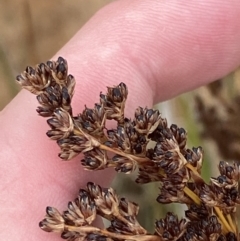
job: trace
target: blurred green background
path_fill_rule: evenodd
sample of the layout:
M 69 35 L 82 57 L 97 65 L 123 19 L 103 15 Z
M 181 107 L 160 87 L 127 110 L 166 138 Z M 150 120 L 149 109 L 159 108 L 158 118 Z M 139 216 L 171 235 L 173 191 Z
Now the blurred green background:
M 15 82 L 15 76 L 23 70 L 28 65 L 33 65 L 51 58 L 76 32 L 96 11 L 111 1 L 109 0 L 75 0 L 67 1 L 59 0 L 43 1 L 23 0 L 1 0 L 0 5 L 0 72 L 1 76 L 0 81 L 0 111 L 4 108 L 17 93 L 19 89 Z M 186 94 L 172 100 L 157 105 L 164 117 L 167 117 L 169 124 L 174 123 L 188 130 L 189 147 L 202 145 L 205 151 L 205 164 L 203 174 L 207 181 L 211 173 L 217 174 L 217 162 L 223 158 L 218 149 L 218 140 L 205 135 L 200 135 L 207 126 L 201 118 L 203 113 L 199 111 L 194 100 L 196 95 L 204 102 L 205 110 L 211 111 L 213 107 L 221 110 L 229 116 L 226 103 L 231 106 L 239 92 L 240 74 L 233 74 L 226 77 L 229 81 L 224 82 L 228 89 L 234 89 L 236 93 L 229 92 L 220 94 L 209 90 L 216 87 L 204 87 L 191 93 Z M 126 196 L 139 203 L 141 207 L 140 218 L 140 222 L 151 231 L 153 228 L 153 223 L 168 211 L 168 206 L 163 208 L 155 200 L 159 193 L 158 184 L 150 184 L 139 186 L 134 183 L 134 176 L 118 175 L 113 184 L 114 188 L 118 191 L 120 196 Z M 172 211 L 183 213 L 183 208 L 177 205 L 169 207 Z M 237 148 L 240 142 L 235 141 Z M 234 123 L 240 123 L 236 119 Z M 220 115 L 216 111 L 215 115 Z M 225 155 L 223 159 L 228 159 Z M 237 84 L 238 88 L 234 88 Z M 238 130 L 238 126 L 234 131 Z

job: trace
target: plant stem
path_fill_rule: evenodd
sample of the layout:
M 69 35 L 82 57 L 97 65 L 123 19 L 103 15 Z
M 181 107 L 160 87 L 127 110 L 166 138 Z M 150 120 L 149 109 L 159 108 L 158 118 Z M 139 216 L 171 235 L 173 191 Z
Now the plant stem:
M 191 190 L 186 186 L 185 186 L 183 190 L 187 196 L 188 196 L 198 205 L 202 204 L 201 203 L 201 199 Z
M 229 232 L 232 232 L 236 233 L 236 230 L 231 217 L 229 214 L 227 217 L 227 221 L 219 207 L 214 206 L 214 209 L 217 215 L 222 223 Z M 201 202 L 201 200 L 196 194 L 186 187 L 185 186 L 184 191 L 196 204 L 200 204 Z M 205 182 L 196 170 L 191 164 L 187 163 L 186 166 L 188 168 L 203 182 Z
M 120 155 L 129 159 L 133 161 L 135 161 L 142 164 L 143 163 L 149 162 L 150 160 L 149 158 L 145 157 L 139 157 L 126 153 L 125 153 L 122 151 L 116 148 L 111 148 L 105 145 L 101 144 L 100 144 L 99 148 L 103 150 L 109 151 L 116 154 Z
M 214 207 L 216 213 L 219 218 L 228 231 L 228 232 L 232 232 L 235 233 L 235 231 L 231 228 L 229 224 L 225 218 L 222 212 L 218 207 Z
M 234 230 L 234 233 L 238 232 L 236 231 L 236 227 L 234 223 L 230 214 L 227 214 L 226 216 L 230 226 L 231 226 L 232 230 Z
M 82 129 L 78 128 L 79 129 L 74 129 L 74 134 L 82 136 L 85 136 L 88 140 L 92 142 L 93 146 L 93 147 L 97 147 L 103 150 L 104 150 L 120 155 L 129 159 L 133 161 L 135 161 L 139 163 L 145 163 L 150 161 L 150 159 L 146 157 L 141 157 L 137 156 L 127 153 L 124 152 L 116 148 L 112 148 L 105 145 L 101 144 L 101 142 L 99 142 L 99 140 L 92 136 L 84 132 Z
M 142 241 L 162 241 L 161 237 L 156 235 L 126 235 L 118 233 L 112 233 L 105 229 L 100 229 L 95 227 L 89 226 L 76 227 L 76 226 L 65 225 L 65 230 L 75 232 L 88 234 L 93 233 L 98 235 L 102 235 L 110 238 L 122 240 Z

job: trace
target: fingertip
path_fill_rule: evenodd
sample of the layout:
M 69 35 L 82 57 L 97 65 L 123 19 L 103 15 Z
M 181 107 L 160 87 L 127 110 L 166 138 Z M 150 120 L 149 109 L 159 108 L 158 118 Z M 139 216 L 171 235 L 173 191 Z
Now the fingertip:
M 208 83 L 227 74 L 240 64 L 240 49 L 239 45 L 240 37 L 240 22 L 236 21 L 240 12 L 240 2 L 236 0 L 230 2 L 210 0 L 188 2 L 180 1 L 127 1 L 123 0 L 114 2 L 101 10 L 83 27 L 62 51 L 71 64 L 71 68 L 84 90 L 90 84 L 92 92 L 96 89 L 94 96 L 105 86 L 122 82 L 127 83 L 130 89 L 138 89 L 136 95 L 144 97 L 137 100 L 142 103 L 142 99 L 148 100 L 147 105 L 154 103 L 171 98 L 179 94 Z

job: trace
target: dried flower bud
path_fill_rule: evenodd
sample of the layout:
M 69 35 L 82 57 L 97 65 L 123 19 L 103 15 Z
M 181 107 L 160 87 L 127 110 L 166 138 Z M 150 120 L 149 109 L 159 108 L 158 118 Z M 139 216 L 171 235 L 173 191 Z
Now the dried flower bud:
M 187 196 L 185 194 L 183 190 L 173 187 L 170 189 L 166 189 L 164 186 L 163 188 L 162 186 L 160 195 L 157 197 L 157 201 L 160 203 L 165 204 L 174 203 L 178 203 L 191 204 L 193 203 L 192 199 L 191 199 Z
M 180 152 L 176 143 L 174 139 L 167 140 L 167 138 L 164 142 L 158 143 L 156 145 L 154 149 L 154 154 L 153 161 L 157 163 L 159 167 L 163 169 L 166 174 L 168 175 L 176 173 L 184 167 L 184 166 L 187 162 L 186 160 Z
M 128 161 L 128 162 L 117 165 L 118 166 L 114 169 L 118 172 L 120 172 L 128 174 L 132 172 L 136 169 L 136 163 L 132 161 Z
M 217 198 L 214 192 L 214 188 L 206 184 L 204 184 L 201 189 L 200 196 L 200 197 L 204 204 L 206 204 L 206 205 L 211 207 L 216 206 L 217 206 L 218 202 L 216 199 L 217 199 Z
M 185 211 L 185 215 L 189 220 L 194 221 L 198 221 L 204 219 L 209 216 L 209 211 L 205 205 L 203 204 L 199 205 L 201 206 L 195 204 L 191 204 L 189 207 L 189 209 Z
M 38 106 L 37 112 L 42 116 L 46 117 L 46 111 L 45 111 L 43 115 L 42 111 L 42 107 L 43 108 L 48 111 L 48 116 L 52 116 L 55 109 L 60 108 L 62 103 L 61 95 L 61 91 L 59 87 L 56 87 L 54 88 L 50 86 L 46 88 L 46 90 L 37 96 L 37 99 L 40 105 L 43 105 L 39 107 Z
M 189 170 L 188 172 L 187 168 L 184 167 L 176 173 L 174 174 L 167 175 L 167 176 L 162 178 L 162 187 L 166 189 L 167 190 L 184 190 L 182 189 L 186 186 L 190 179 Z
M 98 207 L 98 211 L 99 211 L 105 215 L 110 215 L 115 213 L 118 209 L 119 201 L 117 196 L 112 188 L 106 189 L 102 189 L 99 185 L 95 185 L 94 183 L 89 182 L 87 185 L 88 190 L 96 205 Z
M 130 141 L 128 136 L 126 132 L 124 127 L 118 125 L 117 130 L 108 130 L 107 133 L 109 139 L 116 143 L 117 143 L 118 147 L 122 149 L 125 153 L 131 153 L 132 151 Z
M 203 161 L 203 151 L 202 147 L 196 147 L 198 148 L 193 147 L 192 150 L 188 149 L 186 151 L 184 155 L 185 158 L 188 162 L 189 163 L 193 166 L 195 167 L 199 174 L 200 172 L 202 167 Z
M 240 165 L 236 163 L 230 164 L 226 162 L 221 161 L 219 164 L 219 170 L 221 175 L 224 176 L 224 175 L 228 177 L 229 179 L 233 179 L 234 181 L 238 182 L 240 178 Z
M 206 184 L 202 185 L 201 190 L 199 195 L 201 199 L 205 204 L 206 205 L 211 207 L 215 206 L 220 207 L 223 213 L 226 214 L 232 213 L 236 211 L 236 204 L 240 202 L 240 197 L 238 191 L 236 187 L 228 188 L 224 187 L 220 187 L 214 183 L 212 185 L 208 185 Z
M 156 128 L 152 133 L 148 135 L 148 139 L 149 138 L 153 141 L 157 142 L 161 142 L 163 139 L 167 138 L 167 139 L 171 139 L 173 135 L 171 132 L 172 131 L 168 128 L 167 121 L 165 118 L 161 118 L 161 120 Z M 167 136 L 166 134 L 167 132 Z M 168 134 L 168 138 L 167 137 Z
M 139 133 L 148 135 L 154 132 L 158 126 L 162 121 L 161 115 L 160 114 L 158 110 L 148 109 L 147 108 L 143 109 L 142 107 L 138 107 L 135 112 L 135 117 L 134 122 L 136 123 L 135 128 L 137 131 Z
M 59 57 L 56 63 L 56 75 L 59 80 L 65 80 L 67 76 L 68 67 L 67 62 L 64 58 L 60 57 Z
M 115 164 L 116 162 L 116 167 L 115 169 L 117 172 L 130 173 L 134 170 L 136 169 L 137 165 L 137 163 L 135 161 L 131 160 L 126 157 L 120 156 L 121 155 L 117 155 L 113 156 L 112 160 Z
M 180 149 L 185 149 L 186 144 L 187 140 L 187 133 L 184 128 L 179 128 L 176 124 L 172 124 L 170 127 L 170 129 L 173 134 L 175 138 L 178 143 Z
M 214 216 L 206 217 L 206 218 L 199 221 L 191 222 L 188 223 L 186 231 L 182 237 L 182 240 L 210 240 L 217 241 L 222 231 L 220 222 L 219 224 L 217 218 L 217 217 L 213 215 Z
M 68 92 L 71 98 L 73 97 L 75 87 L 76 83 L 75 79 L 72 75 L 68 75 L 66 79 L 66 86 L 68 90 Z
M 161 219 L 155 223 L 156 228 L 155 230 L 164 241 L 175 240 L 179 239 L 184 233 L 187 225 L 187 223 L 185 219 L 178 220 L 177 216 L 169 212 L 168 212 L 165 218 L 166 219 Z
M 128 219 L 129 222 L 122 222 L 124 221 L 117 219 L 115 219 L 111 221 L 111 225 L 107 230 L 111 232 L 124 234 L 129 235 L 139 235 L 146 234 L 146 230 L 141 227 L 138 223 L 135 223 L 136 219 L 131 220 L 131 223 Z
M 52 130 L 56 131 L 55 130 L 59 131 L 59 136 L 61 131 L 62 135 L 61 138 L 67 138 L 73 131 L 74 127 L 73 122 L 71 117 L 67 111 L 63 109 L 56 109 L 54 113 L 54 117 L 47 120 L 47 122 L 52 129 Z M 56 136 L 53 136 L 52 133 L 48 132 L 48 136 L 52 138 L 52 139 L 56 139 Z
M 49 67 L 44 63 L 39 63 L 41 64 L 37 65 L 36 69 L 34 71 L 42 78 L 45 83 L 50 83 L 51 77 L 51 71 Z M 31 71 L 32 73 L 33 68 Z M 28 72 L 27 69 L 26 72 Z
M 117 124 L 123 125 L 124 121 L 124 114 L 125 102 L 127 97 L 127 93 L 128 93 L 126 85 L 123 83 L 121 83 L 117 86 L 112 88 L 108 87 L 108 91 L 106 95 L 100 93 L 100 102 L 104 107 L 104 109 L 106 113 L 106 119 L 113 119 L 117 121 L 119 123 Z
M 47 86 L 48 86 L 48 83 L 47 83 L 38 76 L 33 68 L 29 67 L 27 67 L 26 71 L 16 77 L 16 79 L 21 86 L 25 89 L 36 95 L 41 93 L 42 90 Z
M 47 107 L 38 106 L 36 110 L 39 115 L 43 117 L 48 117 L 52 116 L 53 112 L 53 110 L 51 108 Z
M 217 217 L 214 215 L 210 217 L 209 216 L 208 223 L 209 225 L 206 226 L 206 234 L 210 236 L 212 236 L 212 234 L 217 234 L 221 234 L 222 228 L 221 230 L 221 225 L 218 221 Z M 220 235 L 216 236 L 218 237 Z
M 97 198 L 97 197 L 102 195 L 102 187 L 101 189 L 100 185 L 97 185 L 91 182 L 88 182 L 87 185 L 87 190 L 91 196 L 93 198 Z
M 83 112 L 77 117 L 79 118 L 75 118 L 75 122 L 77 126 L 78 125 L 82 127 L 82 129 L 91 135 L 95 136 L 93 137 L 101 138 L 105 136 L 104 131 L 105 126 L 106 116 L 104 112 L 104 108 L 102 105 L 96 104 L 94 109 L 87 108 L 85 105 L 85 108 Z
M 68 112 L 69 112 L 70 115 L 72 115 L 71 99 L 71 97 L 68 92 L 68 89 L 66 87 L 62 87 L 62 91 L 61 95 L 62 99 L 62 108 Z
M 122 216 L 137 216 L 139 210 L 139 206 L 136 203 L 128 201 L 126 198 L 121 198 L 120 201 L 119 206 L 120 212 Z
M 81 136 L 71 135 L 67 138 L 62 139 L 58 139 L 57 143 L 60 147 L 61 148 L 61 152 L 59 155 L 60 158 L 66 160 L 72 159 L 72 158 L 76 156 L 80 153 L 89 148 L 88 143 L 88 141 L 85 137 Z M 53 131 L 49 131 L 48 134 L 49 136 L 55 134 L 54 132 L 58 133 L 56 132 L 58 131 L 51 130 Z M 52 139 L 54 138 L 52 137 L 51 137 Z
M 87 192 L 82 192 L 80 191 L 78 198 L 74 201 L 73 202 L 69 202 L 68 206 L 68 210 L 64 212 L 63 216 L 66 221 L 70 221 L 74 223 L 74 225 L 79 226 L 89 225 L 90 224 L 95 220 L 96 216 L 96 208 L 95 204 L 91 199 Z
M 46 210 L 47 215 L 46 215 L 45 219 L 40 222 L 39 224 L 40 228 L 44 230 L 44 231 L 51 232 L 62 232 L 64 229 L 64 224 L 65 222 L 62 216 L 57 209 L 56 209 L 52 207 L 47 207 Z
M 212 184 L 217 186 L 221 188 L 225 188 L 229 189 L 233 187 L 235 187 L 239 184 L 236 182 L 235 182 L 231 179 L 227 178 L 227 176 L 220 176 L 216 178 L 211 177 L 213 178 L 209 179 L 211 180 Z
M 177 144 L 175 139 L 174 138 L 172 139 L 165 139 L 160 142 L 157 142 L 154 148 L 154 151 L 153 156 L 160 156 L 167 152 L 174 151 L 175 151 L 179 149 L 178 144 Z
M 108 159 L 106 151 L 103 151 L 97 148 L 90 151 L 84 153 L 84 159 L 81 160 L 82 165 L 87 169 L 90 170 L 100 170 L 106 168 L 106 167 L 108 163 Z
M 72 75 L 67 75 L 67 61 L 60 56 L 56 62 L 52 61 L 48 61 L 46 64 L 42 63 L 35 67 L 37 68 L 27 67 L 25 72 L 24 72 L 16 78 L 22 87 L 37 95 L 38 102 L 42 105 L 37 108 L 37 112 L 44 117 L 48 117 L 52 115 L 57 108 L 61 108 L 67 110 L 72 116 L 71 100 L 74 90 L 75 84 L 75 80 Z
M 98 168 L 98 171 L 100 166 L 101 168 L 101 169 L 105 167 L 101 167 L 102 162 L 98 159 L 94 157 L 87 155 L 89 156 L 85 156 L 85 158 L 81 160 L 82 165 L 87 169 L 90 170 L 97 170 Z
M 118 86 L 112 88 L 110 87 L 107 88 L 108 92 L 107 93 L 107 97 L 108 101 L 112 102 L 113 103 L 119 107 L 121 106 L 118 103 L 126 102 L 124 101 L 127 99 L 128 91 L 126 85 L 124 83 L 120 83 Z

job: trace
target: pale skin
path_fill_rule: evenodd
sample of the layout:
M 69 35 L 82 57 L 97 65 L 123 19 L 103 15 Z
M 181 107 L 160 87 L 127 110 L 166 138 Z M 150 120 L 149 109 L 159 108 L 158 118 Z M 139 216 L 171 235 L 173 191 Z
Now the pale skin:
M 186 1 L 123 0 L 116 1 L 99 11 L 52 59 L 62 56 L 69 61 L 69 72 L 75 76 L 77 83 L 73 104 L 75 114 L 81 111 L 86 103 L 90 108 L 96 102 L 100 91 L 105 91 L 107 86 L 112 86 L 124 81 L 128 85 L 129 93 L 126 112 L 131 116 L 137 106 L 150 107 L 155 103 L 168 99 L 222 77 L 235 69 L 240 63 L 240 0 L 196 0 L 186 4 Z M 84 172 L 79 162 L 80 156 L 69 162 L 60 161 L 57 155 L 59 150 L 55 142 L 49 140 L 45 134 L 48 129 L 45 119 L 38 116 L 35 111 L 37 104 L 35 97 L 26 91 L 21 91 L 18 95 L 0 114 L 0 181 L 0 234 L 1 240 L 33 240 L 56 241 L 61 239 L 58 235 L 45 233 L 39 229 L 38 224 L 45 214 L 45 207 L 49 205 L 65 210 L 67 202 L 75 198 L 80 187 L 84 187 L 89 180 L 99 183 L 104 186 L 108 185 L 113 175 L 109 171 L 99 172 Z

